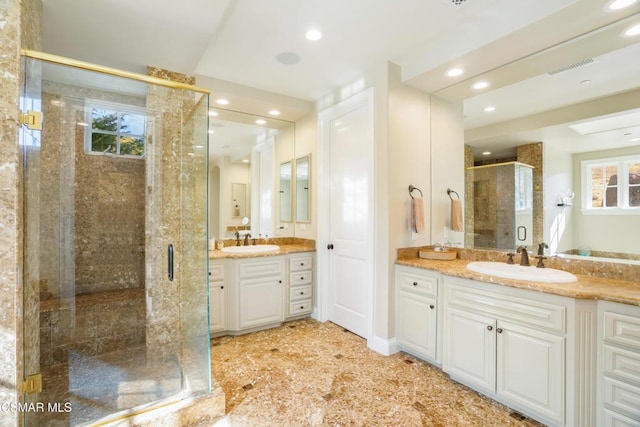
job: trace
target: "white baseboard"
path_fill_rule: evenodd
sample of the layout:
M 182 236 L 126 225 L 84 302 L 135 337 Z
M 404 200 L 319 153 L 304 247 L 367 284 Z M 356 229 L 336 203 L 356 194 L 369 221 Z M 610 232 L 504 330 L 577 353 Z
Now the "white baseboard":
M 383 355 L 388 356 L 395 353 L 399 351 L 396 344 L 396 338 L 386 339 L 381 338 L 374 335 L 371 340 L 368 340 L 367 345 L 369 348 Z

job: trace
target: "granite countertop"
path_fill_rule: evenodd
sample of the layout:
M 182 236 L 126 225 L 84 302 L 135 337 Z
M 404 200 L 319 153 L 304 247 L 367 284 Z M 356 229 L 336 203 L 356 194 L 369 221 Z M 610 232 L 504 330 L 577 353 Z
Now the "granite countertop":
M 467 270 L 466 266 L 471 260 L 456 259 L 450 261 L 430 260 L 418 258 L 402 258 L 397 260 L 396 264 L 436 271 L 444 275 L 474 280 L 506 286 L 541 292 L 579 299 L 590 299 L 603 300 L 640 306 L 640 282 L 596 277 L 576 274 L 578 281 L 571 283 L 552 283 L 515 280 L 477 273 Z
M 228 253 L 218 250 L 209 251 L 209 259 L 229 259 L 252 258 L 276 256 L 286 255 L 291 253 L 314 252 L 317 250 L 315 248 L 307 245 L 295 244 L 277 244 L 281 248 L 276 251 L 242 254 L 232 253 Z

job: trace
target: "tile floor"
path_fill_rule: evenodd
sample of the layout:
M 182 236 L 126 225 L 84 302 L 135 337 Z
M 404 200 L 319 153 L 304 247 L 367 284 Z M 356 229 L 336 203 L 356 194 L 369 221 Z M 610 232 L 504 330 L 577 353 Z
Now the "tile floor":
M 319 323 L 309 318 L 288 323 L 281 327 L 238 337 L 221 337 L 212 340 L 212 373 L 226 394 L 226 415 L 215 423 L 215 427 L 234 426 L 458 426 L 540 426 L 537 422 L 522 417 L 503 406 L 449 379 L 441 370 L 404 353 L 398 353 L 387 358 L 368 349 L 363 339 L 332 323 Z

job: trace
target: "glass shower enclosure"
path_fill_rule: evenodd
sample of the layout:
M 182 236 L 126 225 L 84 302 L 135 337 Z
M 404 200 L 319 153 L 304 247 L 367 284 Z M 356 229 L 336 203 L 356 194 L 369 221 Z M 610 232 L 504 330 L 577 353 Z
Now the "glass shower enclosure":
M 69 425 L 102 424 L 187 398 L 207 394 L 211 388 L 208 313 L 207 190 L 208 152 L 207 131 L 208 91 L 151 78 L 145 81 L 110 72 L 27 52 L 23 59 L 23 86 L 20 109 L 35 117 L 42 114 L 42 127 L 21 128 L 24 236 L 24 361 L 26 374 L 42 378 L 42 392 L 25 395 L 25 402 L 44 402 L 50 410 L 25 414 L 25 425 Z

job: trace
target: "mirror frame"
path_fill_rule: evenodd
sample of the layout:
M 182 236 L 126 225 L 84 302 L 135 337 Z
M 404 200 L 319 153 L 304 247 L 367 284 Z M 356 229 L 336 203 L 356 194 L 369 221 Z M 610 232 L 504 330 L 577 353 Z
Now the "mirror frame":
M 295 159 L 295 222 L 300 223 L 311 223 L 311 153 L 306 155 Z M 306 185 L 303 190 L 305 190 L 306 196 L 302 196 L 299 185 L 299 181 L 302 182 L 305 180 L 298 180 L 298 165 L 306 162 L 307 166 Z M 298 208 L 303 205 L 306 206 L 306 216 L 301 218 L 300 214 L 302 210 Z
M 247 183 L 232 183 L 231 197 L 232 203 L 231 210 L 232 208 L 232 213 L 231 218 L 237 219 L 238 218 L 242 218 L 247 216 L 247 209 L 248 205 L 247 200 L 248 200 L 247 193 Z M 238 203 L 234 206 L 233 203 L 237 198 L 242 196 L 236 193 L 236 189 L 240 190 L 240 186 L 243 186 L 244 198 L 241 205 Z M 238 206 L 237 216 L 236 214 L 236 206 Z

